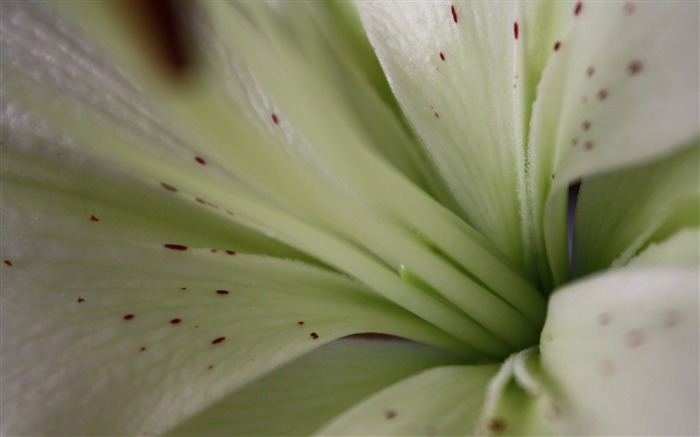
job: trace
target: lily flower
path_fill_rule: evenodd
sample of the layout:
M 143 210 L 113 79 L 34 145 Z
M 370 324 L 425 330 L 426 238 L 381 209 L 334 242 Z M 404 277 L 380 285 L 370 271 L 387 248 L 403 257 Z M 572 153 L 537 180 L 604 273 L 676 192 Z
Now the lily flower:
M 699 137 L 698 2 L 282 2 L 204 3 L 173 13 L 190 36 L 169 52 L 142 15 L 109 2 L 8 2 L 2 2 L 2 317 L 0 426 L 4 435 L 240 435 L 699 434 Z

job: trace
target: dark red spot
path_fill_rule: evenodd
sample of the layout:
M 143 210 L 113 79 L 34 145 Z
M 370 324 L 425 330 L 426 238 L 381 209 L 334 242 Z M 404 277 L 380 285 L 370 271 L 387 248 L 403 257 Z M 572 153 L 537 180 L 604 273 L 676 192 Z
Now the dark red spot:
M 232 216 L 236 215 L 231 211 L 230 210 L 226 210 L 226 213 L 231 216 Z
M 303 321 L 299 321 L 296 323 L 300 326 L 304 325 L 306 323 Z
M 632 2 L 627 2 L 623 5 L 623 9 L 622 7 L 624 13 L 629 16 L 633 14 L 636 8 L 636 5 Z
M 385 418 L 389 420 L 390 420 L 396 417 L 398 414 L 396 410 L 391 409 L 385 411 Z
M 219 337 L 213 340 L 212 340 L 211 344 L 218 344 L 222 342 L 227 338 L 225 337 Z
M 170 319 L 170 324 L 176 325 L 174 324 L 180 324 L 182 320 L 179 318 L 175 318 L 171 320 Z
M 187 287 L 181 287 L 180 290 L 185 291 L 187 290 Z
M 600 313 L 597 317 L 597 321 L 598 325 L 605 325 L 609 324 L 611 320 L 611 316 L 607 313 Z
M 319 336 L 316 332 L 312 332 L 310 335 L 311 338 L 314 339 L 314 340 L 319 338 Z
M 232 250 L 225 250 L 225 254 L 226 253 L 229 255 L 236 255 L 236 252 Z
M 81 297 L 80 296 L 77 300 L 77 303 L 84 303 L 85 301 L 85 299 Z
M 197 197 L 195 197 L 195 201 L 201 204 L 202 204 L 206 205 L 206 201 L 204 199 Z
M 517 20 L 515 23 L 514 21 L 513 30 L 515 39 L 517 40 L 519 36 L 519 28 Z
M 630 348 L 634 348 L 642 344 L 646 340 L 646 336 L 644 332 L 640 329 L 634 329 L 627 333 L 625 337 L 625 342 L 626 346 Z
M 591 126 L 591 122 L 589 120 L 585 120 L 582 124 L 582 129 L 584 130 L 588 130 Z
M 573 138 L 571 141 L 571 145 L 574 146 L 576 146 L 578 144 L 578 140 L 577 138 Z
M 135 317 L 134 314 L 127 314 L 123 316 L 123 319 L 126 320 L 131 320 Z
M 216 293 L 220 295 L 226 295 L 230 294 L 230 292 L 226 290 L 220 289 L 221 290 L 216 290 Z
M 13 266 L 12 262 L 9 259 L 5 259 L 3 262 L 6 266 L 11 267 Z
M 91 214 L 89 220 L 92 222 L 97 222 L 100 220 L 93 214 Z
M 506 421 L 503 419 L 497 418 L 493 418 L 488 422 L 487 427 L 489 431 L 497 433 L 503 432 L 506 429 L 507 425 Z
M 216 253 L 219 251 L 216 249 L 210 249 L 210 252 L 212 253 Z
M 587 140 L 584 144 L 584 148 L 587 150 L 591 150 L 594 146 L 594 144 L 591 140 Z
M 577 2 L 574 9 L 574 15 L 577 16 L 579 15 L 582 9 L 582 2 Z
M 454 23 L 458 23 L 458 16 L 454 5 L 451 5 L 451 12 Z
M 445 56 L 443 52 L 441 51 L 440 50 L 439 55 L 440 59 L 443 61 L 445 61 Z
M 592 77 L 595 72 L 595 68 L 593 66 L 589 66 L 586 71 L 586 76 L 590 78 L 591 77 Z
M 641 72 L 643 68 L 643 65 L 641 61 L 637 60 L 633 60 L 628 64 L 627 69 L 627 71 L 631 77 Z
M 561 45 L 560 41 L 556 41 L 553 48 L 555 50 L 553 51 L 558 51 L 560 49 Z
M 161 182 L 160 185 L 165 189 L 172 192 L 177 192 L 178 190 L 177 188 L 173 186 L 163 182 Z
M 212 370 L 214 367 L 214 365 L 209 365 L 207 368 L 208 370 Z
M 436 112 L 435 111 L 434 116 L 439 119 L 440 118 L 438 113 Z
M 187 246 L 176 244 L 164 244 L 164 247 L 168 249 L 180 251 L 185 251 L 189 248 Z
M 277 125 L 279 124 L 279 120 L 278 116 L 274 113 L 271 113 L 271 117 L 273 122 Z
M 609 93 L 607 89 L 602 89 L 598 91 L 597 96 L 600 101 L 604 100 L 608 97 Z
M 142 352 L 146 351 L 146 347 L 142 347 L 138 350 L 140 350 L 140 352 Z

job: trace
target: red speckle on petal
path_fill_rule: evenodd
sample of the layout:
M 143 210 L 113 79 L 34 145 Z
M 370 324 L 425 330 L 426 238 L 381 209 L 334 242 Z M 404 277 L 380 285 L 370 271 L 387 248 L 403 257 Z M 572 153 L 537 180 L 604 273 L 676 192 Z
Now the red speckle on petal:
M 97 222 L 100 220 L 93 214 L 91 214 L 89 218 L 89 221 L 93 222 Z
M 226 213 L 231 216 L 235 216 L 235 215 L 232 211 L 228 210 L 226 210 Z
M 225 250 L 225 254 L 226 253 L 231 256 L 236 255 L 236 252 L 232 250 Z
M 274 113 L 271 113 L 271 118 L 274 123 L 274 124 L 278 125 L 279 124 L 279 120 L 278 116 Z
M 633 14 L 636 8 L 636 5 L 632 2 L 627 2 L 623 5 L 622 9 L 625 14 L 629 16 Z
M 209 365 L 207 368 L 208 370 L 212 370 L 214 367 L 214 365 Z
M 142 352 L 146 351 L 146 347 L 142 347 L 138 350 L 140 350 L 140 352 Z
M 488 422 L 487 426 L 488 430 L 492 432 L 497 433 L 503 432 L 506 428 L 507 427 L 507 423 L 503 419 L 497 418 L 493 418 Z
M 515 39 L 517 40 L 519 36 L 519 26 L 517 20 L 515 23 L 514 21 L 513 30 Z
M 440 117 L 438 112 L 436 112 L 435 111 L 434 116 L 439 119 Z
M 84 303 L 85 301 L 85 299 L 81 297 L 80 296 L 77 300 L 77 303 Z
M 213 340 L 212 340 L 211 344 L 218 344 L 222 342 L 227 338 L 225 337 L 219 337 Z
M 194 157 L 195 161 L 202 165 L 205 165 L 206 163 L 204 159 L 198 156 Z
M 185 291 L 187 290 L 187 287 L 181 287 L 180 290 Z
M 398 414 L 396 410 L 391 409 L 385 411 L 385 418 L 388 420 L 390 420 L 396 417 Z
M 445 56 L 443 52 L 441 51 L 440 50 L 439 55 L 440 59 L 443 61 L 445 61 Z
M 165 189 L 172 192 L 177 192 L 178 190 L 177 188 L 169 184 L 162 182 L 159 184 Z
M 203 199 L 198 197 L 195 197 L 195 201 L 201 204 L 206 205 L 207 202 Z
M 607 89 L 602 89 L 598 91 L 597 96 L 600 101 L 604 100 L 608 97 L 609 93 Z
M 582 129 L 584 130 L 588 130 L 591 126 L 591 122 L 589 120 L 585 120 L 582 124 Z
M 458 23 L 458 16 L 454 5 L 451 5 L 451 13 L 454 23 Z
M 230 292 L 226 290 L 220 289 L 221 290 L 216 290 L 216 293 L 220 295 L 226 295 L 230 294 Z
M 13 266 L 12 262 L 8 259 L 6 259 L 2 262 L 8 267 L 12 267 Z
M 306 323 L 303 321 L 299 321 L 298 320 L 297 325 L 302 326 Z
M 593 66 L 589 66 L 586 71 L 586 76 L 590 78 L 591 77 L 592 77 L 595 72 L 595 68 Z
M 553 48 L 555 50 L 553 51 L 558 51 L 560 49 L 561 45 L 560 41 L 556 41 Z
M 179 318 L 175 318 L 171 320 L 170 319 L 170 324 L 177 325 L 175 324 L 179 324 L 183 321 Z
M 632 76 L 636 75 L 642 71 L 643 67 L 643 65 L 641 61 L 637 60 L 634 60 L 629 63 L 627 67 L 627 71 L 630 76 Z
M 189 248 L 187 246 L 176 244 L 164 244 L 164 247 L 168 249 L 179 251 L 185 251 Z
M 123 316 L 123 319 L 126 320 L 131 320 L 135 317 L 134 314 L 127 314 Z
M 216 249 L 210 249 L 210 252 L 212 253 L 216 253 L 219 251 Z
M 310 335 L 311 338 L 315 340 L 319 338 L 319 336 L 316 332 L 312 332 Z
M 574 146 L 576 146 L 578 144 L 578 140 L 577 138 L 573 138 L 571 141 L 571 145 Z
M 594 145 L 593 141 L 589 140 L 584 143 L 584 148 L 587 150 L 591 150 L 594 146 Z
M 640 345 L 645 342 L 646 338 L 646 334 L 640 329 L 634 329 L 627 333 L 625 337 L 625 342 L 626 346 L 630 348 L 634 348 Z
M 574 10 L 574 15 L 577 16 L 581 13 L 582 7 L 582 1 L 581 3 L 580 1 L 576 3 Z

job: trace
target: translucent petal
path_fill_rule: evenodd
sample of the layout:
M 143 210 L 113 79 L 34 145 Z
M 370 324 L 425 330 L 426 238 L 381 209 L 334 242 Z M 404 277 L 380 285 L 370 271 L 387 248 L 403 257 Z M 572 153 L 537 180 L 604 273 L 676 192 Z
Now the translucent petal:
M 566 190 L 570 183 L 588 175 L 650 161 L 670 154 L 693 143 L 698 135 L 699 106 L 697 97 L 699 86 L 698 4 L 691 2 L 628 2 L 578 2 L 572 9 L 574 24 L 545 71 L 539 87 L 539 97 L 535 105 L 529 142 L 529 185 L 533 224 L 544 223 L 530 228 L 545 229 L 543 236 L 532 238 L 528 246 L 546 245 L 556 284 L 566 280 Z M 533 252 L 545 254 L 541 246 Z
M 465 365 L 435 367 L 403 380 L 378 392 L 336 418 L 315 434 L 320 435 L 466 435 L 471 433 L 477 422 L 489 380 L 498 370 L 498 365 L 466 366 Z
M 574 260 L 576 273 L 582 275 L 612 266 L 625 265 L 636 253 L 659 237 L 675 233 L 685 227 L 697 226 L 700 215 L 700 148 L 696 146 L 673 156 L 647 165 L 585 180 L 581 186 L 577 206 L 575 227 Z
M 536 84 L 558 34 L 567 23 L 562 14 L 564 2 L 520 5 L 511 1 L 494 4 L 479 2 L 431 2 L 419 3 L 397 2 L 359 2 L 361 15 L 371 41 L 401 105 L 458 202 L 461 214 L 519 265 L 524 266 L 530 262 L 523 251 L 519 216 L 528 119 Z
M 2 430 L 7 435 L 33 434 L 113 435 L 161 433 L 212 402 L 293 358 L 339 337 L 360 332 L 383 332 L 462 351 L 460 343 L 409 313 L 379 297 L 352 279 L 296 261 L 236 253 L 237 230 L 202 208 L 155 183 L 134 180 L 83 157 L 80 168 L 52 165 L 49 160 L 31 157 L 3 149 L 2 210 L 2 398 Z M 210 229 L 187 226 L 188 220 Z
M 619 270 L 571 284 L 553 295 L 540 347 L 542 368 L 561 398 L 560 413 L 552 423 L 558 434 L 591 435 L 695 435 L 699 433 L 697 415 L 698 409 L 700 364 L 698 359 L 700 340 L 698 268 L 694 267 L 634 268 Z
M 345 410 L 385 387 L 429 367 L 455 363 L 455 357 L 411 342 L 392 340 L 371 340 L 350 338 L 336 341 L 308 354 L 254 382 L 240 391 L 226 397 L 185 422 L 168 434 L 175 435 L 308 435 Z

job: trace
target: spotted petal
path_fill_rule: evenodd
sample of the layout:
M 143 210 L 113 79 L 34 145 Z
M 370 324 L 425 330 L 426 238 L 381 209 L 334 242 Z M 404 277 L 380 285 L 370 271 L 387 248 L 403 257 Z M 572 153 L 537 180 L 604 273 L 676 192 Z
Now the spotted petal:
M 4 434 L 159 434 L 220 397 L 288 361 L 338 337 L 359 332 L 385 332 L 444 347 L 459 347 L 459 343 L 342 275 L 298 262 L 236 252 L 234 234 L 218 239 L 172 223 L 170 215 L 184 209 L 173 193 L 158 185 L 134 181 L 95 162 L 85 161 L 79 169 L 59 166 L 3 146 L 2 213 L 2 333 L 2 426 Z M 181 217 L 220 226 L 205 210 Z
M 524 177 L 525 149 L 531 103 L 534 97 L 534 88 L 550 55 L 552 46 L 568 24 L 565 1 L 545 4 L 505 2 L 498 3 L 476 2 L 360 2 L 359 7 L 366 28 L 395 94 L 457 201 L 462 216 L 493 241 L 519 265 L 532 269 L 530 258 L 523 250 L 519 214 Z
M 551 299 L 549 316 L 542 335 L 541 352 L 542 366 L 562 398 L 560 423 L 554 424 L 560 433 L 598 435 L 695 435 L 699 432 L 697 417 L 698 410 L 700 365 L 698 361 L 700 324 L 698 310 L 698 271 L 696 267 L 636 268 L 625 269 L 572 284 L 557 292 Z
M 640 164 L 664 157 L 695 144 L 699 133 L 700 108 L 698 103 L 699 81 L 698 3 L 690 2 L 578 2 L 571 10 L 574 23 L 543 75 L 533 113 L 529 143 L 529 213 L 525 215 L 524 227 L 545 231 L 527 244 L 537 253 L 545 255 L 544 246 L 556 283 L 562 283 L 568 276 L 566 237 L 566 191 L 570 183 L 594 174 Z

